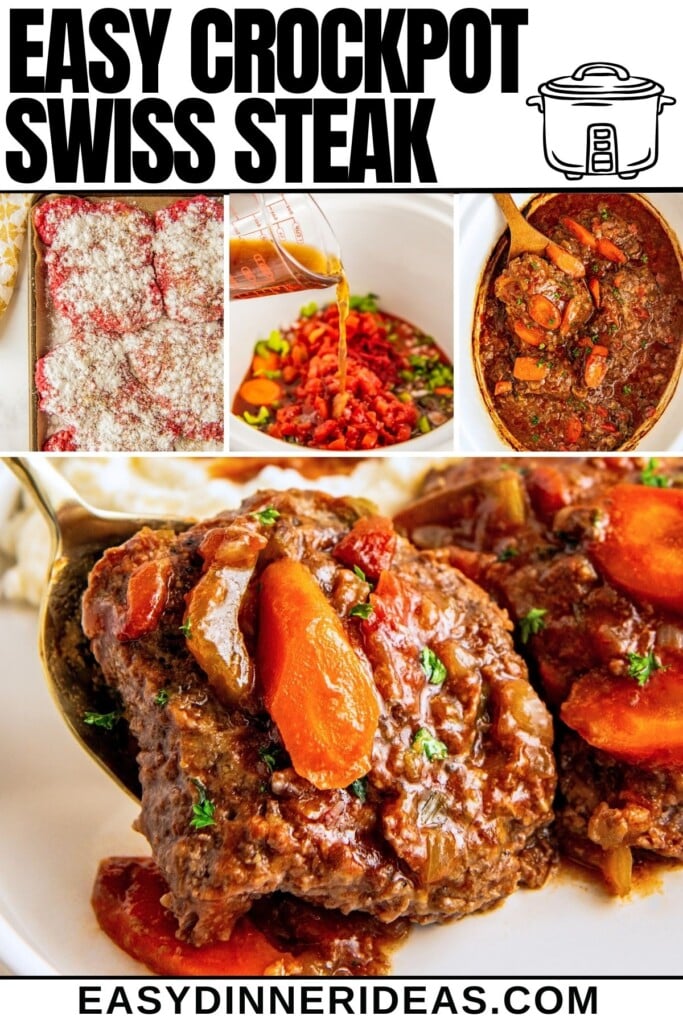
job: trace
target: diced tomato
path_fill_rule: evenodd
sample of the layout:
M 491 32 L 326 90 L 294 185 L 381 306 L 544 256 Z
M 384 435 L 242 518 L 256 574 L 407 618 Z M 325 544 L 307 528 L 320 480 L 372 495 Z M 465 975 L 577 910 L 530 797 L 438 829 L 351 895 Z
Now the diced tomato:
M 172 569 L 170 559 L 167 558 L 143 563 L 129 577 L 127 589 L 125 618 L 117 633 L 117 639 L 121 641 L 129 641 L 138 639 L 156 628 L 167 603 Z
M 382 571 L 390 567 L 396 549 L 397 537 L 390 519 L 376 514 L 359 519 L 347 535 L 340 540 L 333 551 L 333 556 L 350 568 L 358 567 L 371 579 L 376 580 Z

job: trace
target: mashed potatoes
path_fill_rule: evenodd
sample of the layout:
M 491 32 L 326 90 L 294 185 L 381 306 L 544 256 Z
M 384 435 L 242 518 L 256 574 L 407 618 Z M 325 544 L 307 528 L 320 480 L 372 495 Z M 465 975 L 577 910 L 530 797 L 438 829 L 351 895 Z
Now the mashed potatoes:
M 296 487 L 319 489 L 335 496 L 358 495 L 374 500 L 384 513 L 391 514 L 408 499 L 432 462 L 418 456 L 398 458 L 368 458 L 357 464 L 350 475 L 323 475 L 315 480 L 306 480 L 296 470 L 267 465 L 248 483 L 236 483 L 228 479 L 209 476 L 212 459 L 202 457 L 78 457 L 52 460 L 84 499 L 99 508 L 147 514 L 163 514 L 204 518 L 239 504 L 243 498 L 259 489 Z M 50 547 L 48 530 L 43 518 L 6 468 L 2 467 L 0 479 L 0 551 L 4 559 L 0 585 L 0 594 L 6 599 L 39 604 L 49 563 Z

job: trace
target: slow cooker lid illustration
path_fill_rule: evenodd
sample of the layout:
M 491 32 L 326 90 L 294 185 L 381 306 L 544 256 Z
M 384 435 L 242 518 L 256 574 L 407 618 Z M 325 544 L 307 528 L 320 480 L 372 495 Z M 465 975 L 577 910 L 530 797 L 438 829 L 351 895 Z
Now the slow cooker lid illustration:
M 664 107 L 677 102 L 674 98 L 663 95 L 663 86 L 649 78 L 632 76 L 623 65 L 606 62 L 581 64 L 571 75 L 554 78 L 539 86 L 539 95 L 528 97 L 527 104 L 538 108 L 544 115 L 543 133 L 545 158 L 550 166 L 561 171 L 570 179 L 579 179 L 585 174 L 617 174 L 623 178 L 633 178 L 641 171 L 655 164 L 658 156 L 658 117 Z
M 542 96 L 573 100 L 606 99 L 621 100 L 660 95 L 664 92 L 664 87 L 650 79 L 632 76 L 623 65 L 608 63 L 588 63 L 580 66 L 569 76 L 555 78 L 539 86 L 539 91 Z

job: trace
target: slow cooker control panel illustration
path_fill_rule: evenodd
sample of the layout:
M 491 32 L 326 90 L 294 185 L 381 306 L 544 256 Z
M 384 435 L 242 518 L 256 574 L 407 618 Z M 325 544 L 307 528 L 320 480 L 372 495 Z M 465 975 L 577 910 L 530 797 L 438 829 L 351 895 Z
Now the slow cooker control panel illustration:
M 604 62 L 583 64 L 569 76 L 555 78 L 539 86 L 539 94 L 527 98 L 527 104 L 538 108 L 543 115 L 544 150 L 546 160 L 551 167 L 564 173 L 569 180 L 577 180 L 586 175 L 612 174 L 624 179 L 633 179 L 642 171 L 656 164 L 658 153 L 658 119 L 664 107 L 675 103 L 676 99 L 663 95 L 665 88 L 652 80 L 633 76 L 622 65 Z

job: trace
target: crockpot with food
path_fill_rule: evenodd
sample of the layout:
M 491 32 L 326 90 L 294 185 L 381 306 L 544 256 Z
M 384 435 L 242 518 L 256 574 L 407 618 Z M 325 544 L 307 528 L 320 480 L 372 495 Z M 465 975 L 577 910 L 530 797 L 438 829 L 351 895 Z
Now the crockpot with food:
M 618 174 L 620 178 L 633 179 L 641 171 L 656 164 L 658 154 L 658 118 L 664 107 L 676 103 L 674 98 L 663 95 L 663 86 L 649 79 L 633 76 L 621 65 L 609 63 L 590 63 L 579 66 L 570 76 L 558 77 L 540 85 L 539 94 L 526 99 L 528 105 L 537 107 L 544 114 L 544 149 L 547 162 L 571 180 L 581 179 L 585 174 Z
M 543 451 L 604 451 L 635 448 L 653 427 L 674 395 L 683 359 L 683 263 L 677 238 L 649 202 L 635 194 L 593 193 L 563 193 L 537 196 L 524 211 L 529 222 L 552 241 L 554 258 L 525 253 L 507 262 L 507 236 L 502 236 L 487 265 L 480 286 L 473 326 L 473 351 L 475 370 L 487 410 L 501 438 L 514 449 Z

